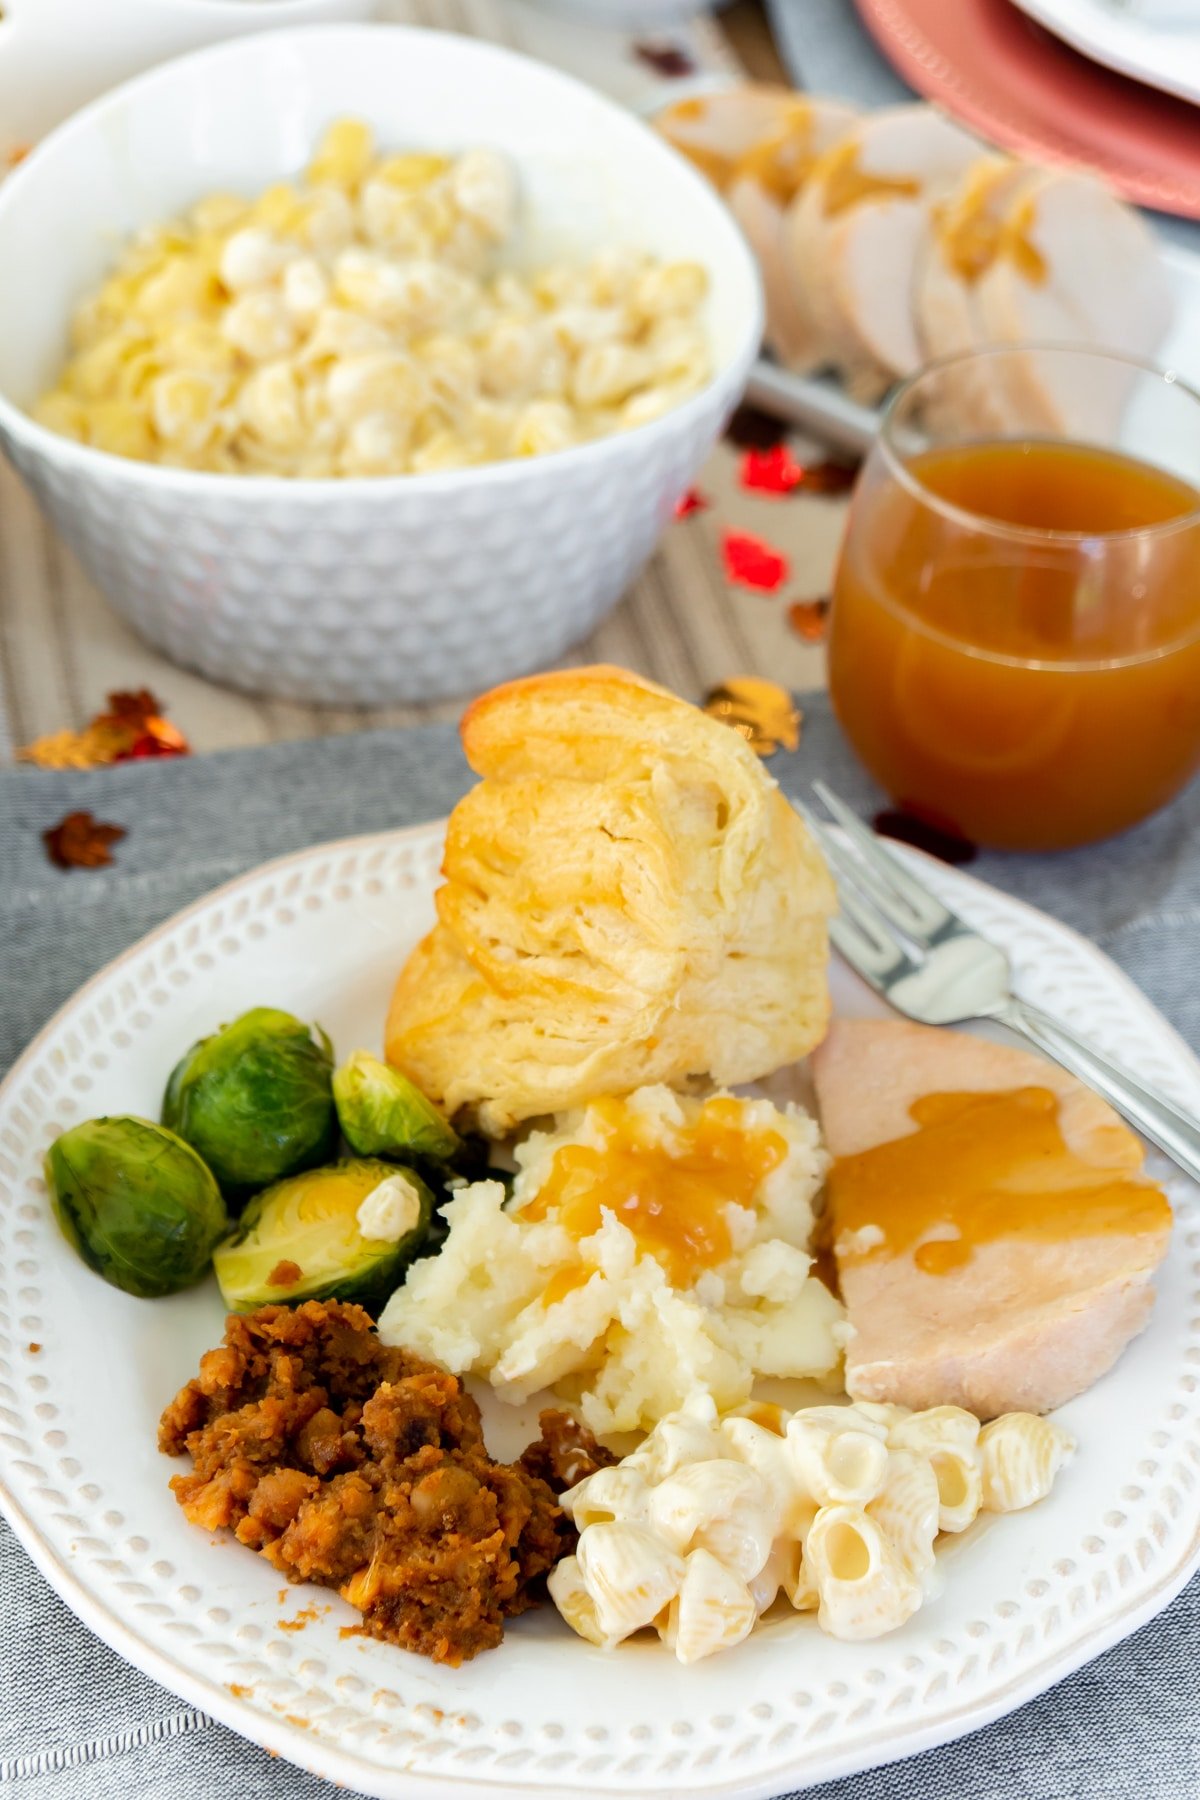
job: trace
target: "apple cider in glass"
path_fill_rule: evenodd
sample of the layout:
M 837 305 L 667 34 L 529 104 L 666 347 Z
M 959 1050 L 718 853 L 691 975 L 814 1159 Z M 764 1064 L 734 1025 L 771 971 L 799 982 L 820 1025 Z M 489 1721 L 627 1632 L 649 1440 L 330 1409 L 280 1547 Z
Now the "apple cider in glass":
M 1161 807 L 1200 767 L 1200 398 L 1178 381 L 1121 357 L 1074 349 L 992 350 L 934 365 L 898 389 L 854 497 L 836 582 L 830 632 L 830 688 L 838 717 L 859 755 L 901 807 L 944 829 L 1000 849 L 1055 849 L 1086 843 L 1122 830 Z

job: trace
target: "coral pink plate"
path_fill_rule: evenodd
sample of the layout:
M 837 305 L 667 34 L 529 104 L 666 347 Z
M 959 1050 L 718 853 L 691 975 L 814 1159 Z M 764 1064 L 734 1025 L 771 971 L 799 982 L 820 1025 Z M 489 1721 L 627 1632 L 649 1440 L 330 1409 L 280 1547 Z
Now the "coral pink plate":
M 908 82 L 969 126 L 1012 151 L 1087 168 L 1107 179 L 1122 195 L 1142 205 L 1200 219 L 1200 110 L 1186 101 L 1171 97 L 1092 63 L 1043 30 L 1006 0 L 855 0 L 861 16 L 885 55 Z

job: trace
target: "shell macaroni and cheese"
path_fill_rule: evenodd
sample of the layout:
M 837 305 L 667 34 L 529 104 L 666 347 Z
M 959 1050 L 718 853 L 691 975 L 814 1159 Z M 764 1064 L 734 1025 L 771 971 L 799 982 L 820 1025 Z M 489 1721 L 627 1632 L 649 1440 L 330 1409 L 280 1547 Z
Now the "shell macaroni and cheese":
M 425 473 L 556 451 L 652 420 L 704 385 L 712 368 L 701 313 L 708 282 L 703 268 L 615 246 L 594 256 L 525 270 L 510 258 L 520 215 L 516 173 L 503 155 L 483 147 L 458 154 L 378 153 L 367 125 L 349 118 L 330 126 L 301 182 L 275 184 L 254 200 L 219 192 L 197 201 L 185 216 L 138 235 L 106 281 L 76 311 L 69 359 L 55 386 L 33 409 L 38 421 L 85 444 L 126 457 L 210 472 L 321 478 Z
M 1059 1426 L 1030 1414 L 1010 1413 L 983 1427 L 972 1414 L 948 1405 L 916 1413 L 891 1405 L 817 1406 L 789 1413 L 776 1406 L 753 1406 L 720 1419 L 712 1403 L 699 1397 L 661 1422 L 622 1463 L 591 1473 L 561 1498 L 580 1533 L 577 1551 L 556 1563 L 549 1586 L 561 1613 L 580 1635 L 606 1648 L 650 1625 L 685 1664 L 740 1642 L 781 1593 L 796 1611 L 814 1611 L 822 1630 L 843 1639 L 871 1639 L 904 1623 L 941 1585 L 934 1551 L 939 1535 L 962 1532 L 980 1513 L 1017 1511 L 1044 1498 L 1075 1445 Z

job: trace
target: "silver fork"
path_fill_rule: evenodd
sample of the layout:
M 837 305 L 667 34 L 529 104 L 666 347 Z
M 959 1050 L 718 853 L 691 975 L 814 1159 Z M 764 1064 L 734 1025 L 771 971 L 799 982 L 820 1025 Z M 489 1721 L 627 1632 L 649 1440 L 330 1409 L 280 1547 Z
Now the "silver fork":
M 1011 967 L 1006 953 L 946 908 L 824 782 L 816 781 L 813 789 L 842 830 L 852 849 L 806 806 L 800 808 L 838 881 L 840 913 L 830 924 L 831 939 L 844 959 L 897 1010 L 918 1022 L 939 1026 L 985 1019 L 997 1021 L 1022 1036 L 1095 1089 L 1194 1180 L 1200 1181 L 1200 1124 L 1079 1038 L 1065 1025 L 1013 992 Z

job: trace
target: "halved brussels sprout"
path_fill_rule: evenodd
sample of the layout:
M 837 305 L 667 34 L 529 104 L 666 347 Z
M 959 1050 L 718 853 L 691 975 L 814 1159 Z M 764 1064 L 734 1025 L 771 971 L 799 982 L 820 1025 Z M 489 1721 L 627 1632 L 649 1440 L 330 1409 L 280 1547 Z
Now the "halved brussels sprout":
M 359 1049 L 333 1075 L 333 1092 L 342 1132 L 351 1148 L 360 1155 L 392 1157 L 404 1160 L 419 1156 L 442 1162 L 450 1160 L 459 1149 L 460 1139 L 436 1108 L 409 1079 L 365 1051 Z
M 163 1101 L 162 1122 L 191 1144 L 209 1166 L 227 1197 L 243 1195 L 291 1174 L 326 1162 L 337 1150 L 337 1123 L 331 1090 L 332 1046 L 318 1028 L 316 1042 L 308 1026 L 283 1010 L 257 1007 L 193 1046 L 172 1072 Z
M 433 1202 L 430 1191 L 417 1175 L 381 1160 L 346 1160 L 291 1177 L 268 1188 L 249 1203 L 234 1234 L 217 1248 L 212 1261 L 226 1306 L 244 1312 L 264 1304 L 319 1299 L 355 1301 L 375 1311 L 399 1284 L 404 1270 L 428 1237 Z
M 135 1116 L 112 1116 L 81 1123 L 60 1135 L 48 1149 L 44 1163 L 45 1176 L 60 1229 L 86 1263 L 113 1285 L 141 1298 L 172 1294 L 200 1280 L 207 1271 L 214 1247 L 229 1228 L 226 1208 L 215 1179 L 198 1154 L 176 1134 L 162 1126 Z

